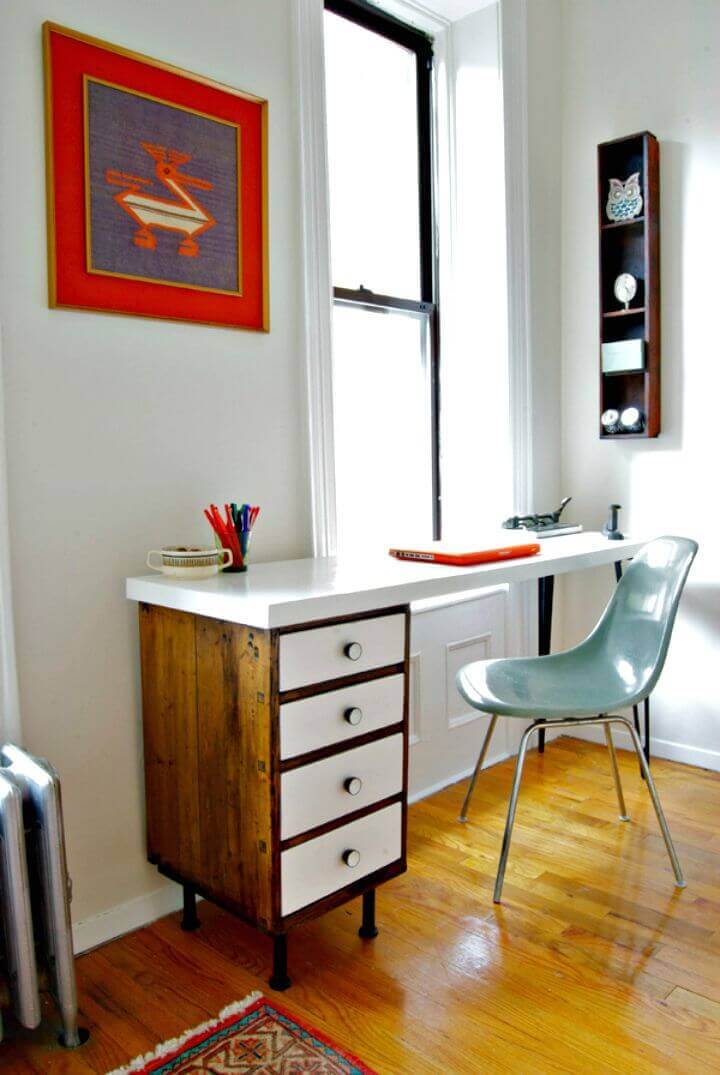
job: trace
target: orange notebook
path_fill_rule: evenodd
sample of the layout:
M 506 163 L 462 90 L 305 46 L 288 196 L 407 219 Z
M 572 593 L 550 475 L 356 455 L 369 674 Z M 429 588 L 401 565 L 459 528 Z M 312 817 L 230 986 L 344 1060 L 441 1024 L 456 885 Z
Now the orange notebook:
M 389 555 L 401 560 L 417 561 L 457 566 L 470 566 L 515 558 L 532 556 L 538 553 L 541 547 L 537 541 L 524 541 L 523 543 L 507 544 L 472 549 L 447 542 L 432 542 L 425 546 L 412 548 L 406 547 L 390 548 Z

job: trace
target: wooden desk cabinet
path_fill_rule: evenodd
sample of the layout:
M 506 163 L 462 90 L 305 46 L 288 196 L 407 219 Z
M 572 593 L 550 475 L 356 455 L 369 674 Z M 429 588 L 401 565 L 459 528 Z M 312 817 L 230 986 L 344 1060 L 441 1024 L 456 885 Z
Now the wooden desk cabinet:
M 374 936 L 375 887 L 406 870 L 409 608 L 405 606 L 274 629 L 262 629 L 141 602 L 139 606 L 141 644 L 148 857 L 162 873 L 185 886 L 184 929 L 197 928 L 196 892 L 222 906 L 274 938 L 274 964 L 270 984 L 277 989 L 288 988 L 286 935 L 293 926 L 362 894 L 363 900 L 362 936 Z
M 374 888 L 406 869 L 409 603 L 506 584 L 539 580 L 541 650 L 548 651 L 553 575 L 629 559 L 644 543 L 637 538 L 610 542 L 597 533 L 581 533 L 545 542 L 539 555 L 460 569 L 439 564 L 401 563 L 386 557 L 371 561 L 316 558 L 253 565 L 249 572 L 193 581 L 158 575 L 128 578 L 126 595 L 139 603 L 142 662 L 148 856 L 160 871 L 185 886 L 184 928 L 196 928 L 195 893 L 215 901 L 274 938 L 273 987 L 288 986 L 286 935 L 293 926 L 357 896 L 363 895 L 363 936 L 374 936 Z

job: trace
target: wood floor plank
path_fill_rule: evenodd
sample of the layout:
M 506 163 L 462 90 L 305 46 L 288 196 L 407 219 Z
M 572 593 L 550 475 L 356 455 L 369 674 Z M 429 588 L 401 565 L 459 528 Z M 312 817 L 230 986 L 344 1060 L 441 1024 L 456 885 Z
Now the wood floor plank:
M 492 891 L 514 765 L 508 760 L 485 771 L 479 781 L 467 826 L 457 820 L 466 784 L 457 784 L 410 808 L 409 872 L 383 887 L 378 896 L 379 938 L 369 943 L 358 938 L 358 900 L 298 929 L 289 937 L 292 989 L 278 997 L 282 1005 L 364 1059 L 382 1075 L 605 1075 L 680 1075 L 718 1070 L 720 1053 L 720 841 L 714 822 L 720 811 L 720 775 L 657 759 L 652 766 L 689 886 L 676 890 L 664 846 L 634 754 L 617 752 L 632 822 L 620 824 L 606 748 L 564 737 L 549 743 L 545 755 L 529 753 L 501 907 L 492 904 Z M 0 1071 L 9 1075 L 99 1075 L 204 1020 L 257 988 L 273 997 L 266 983 L 271 961 L 271 942 L 212 905 L 200 903 L 200 931 L 184 934 L 174 914 L 77 960 L 83 1024 L 91 1030 L 90 1041 L 78 1051 L 61 1050 L 54 1041 L 57 1019 L 51 1011 L 40 1035 L 8 1025 L 8 1039 L 0 1045 Z
M 720 1002 L 708 998 L 695 992 L 676 986 L 670 993 L 666 999 L 666 1006 L 674 1008 L 679 1008 L 719 1023 L 718 1028 L 720 1032 Z

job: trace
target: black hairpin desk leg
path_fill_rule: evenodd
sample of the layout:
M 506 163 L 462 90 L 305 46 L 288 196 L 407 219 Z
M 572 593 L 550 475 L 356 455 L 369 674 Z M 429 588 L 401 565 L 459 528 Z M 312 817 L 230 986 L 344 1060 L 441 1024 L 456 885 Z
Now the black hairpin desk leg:
M 541 657 L 550 653 L 554 586 L 554 576 L 545 576 L 538 579 L 538 652 Z M 538 753 L 544 753 L 545 745 L 545 730 L 541 729 L 538 733 Z
M 639 708 L 637 704 L 632 706 L 634 725 L 637 733 L 642 742 L 646 760 L 650 763 L 650 728 L 649 723 L 650 717 L 649 698 L 644 699 L 644 735 L 641 730 L 639 714 Z M 622 576 L 622 562 L 618 561 L 614 564 L 616 579 L 618 584 Z M 641 775 L 644 780 L 644 775 L 641 768 Z

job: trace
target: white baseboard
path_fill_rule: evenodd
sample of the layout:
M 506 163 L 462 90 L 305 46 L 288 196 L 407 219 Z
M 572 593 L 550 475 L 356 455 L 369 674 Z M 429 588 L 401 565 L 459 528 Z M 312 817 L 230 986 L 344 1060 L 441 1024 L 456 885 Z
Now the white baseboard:
M 73 924 L 73 940 L 76 954 L 96 947 L 120 936 L 149 924 L 157 919 L 180 909 L 182 905 L 182 888 L 173 882 L 167 882 L 163 887 L 146 894 L 110 908 L 106 911 Z
M 145 926 L 168 914 L 178 911 L 182 906 L 182 888 L 178 885 L 169 881 L 160 888 L 141 896 L 117 905 L 105 911 L 73 924 L 73 938 L 75 954 L 79 954 L 104 944 L 118 937 Z M 446 778 L 409 796 L 409 802 L 415 802 L 469 776 L 474 771 L 472 767 Z M 499 753 L 492 756 L 487 765 L 493 765 L 508 758 L 508 753 Z
M 474 765 L 468 768 L 448 776 L 428 786 L 412 792 L 408 796 L 408 803 L 411 804 L 426 798 L 460 781 L 468 778 L 472 773 L 474 769 Z M 488 768 L 505 760 L 511 755 L 507 752 L 503 752 L 492 755 L 486 762 L 484 768 Z
M 650 744 L 651 758 L 654 756 L 714 771 L 720 771 L 720 751 L 707 749 L 662 739 L 651 736 Z M 601 727 L 588 727 L 564 731 L 564 735 L 574 738 L 584 739 L 601 744 L 605 743 L 604 732 Z M 629 733 L 613 726 L 613 738 L 617 747 L 626 750 L 634 750 Z

